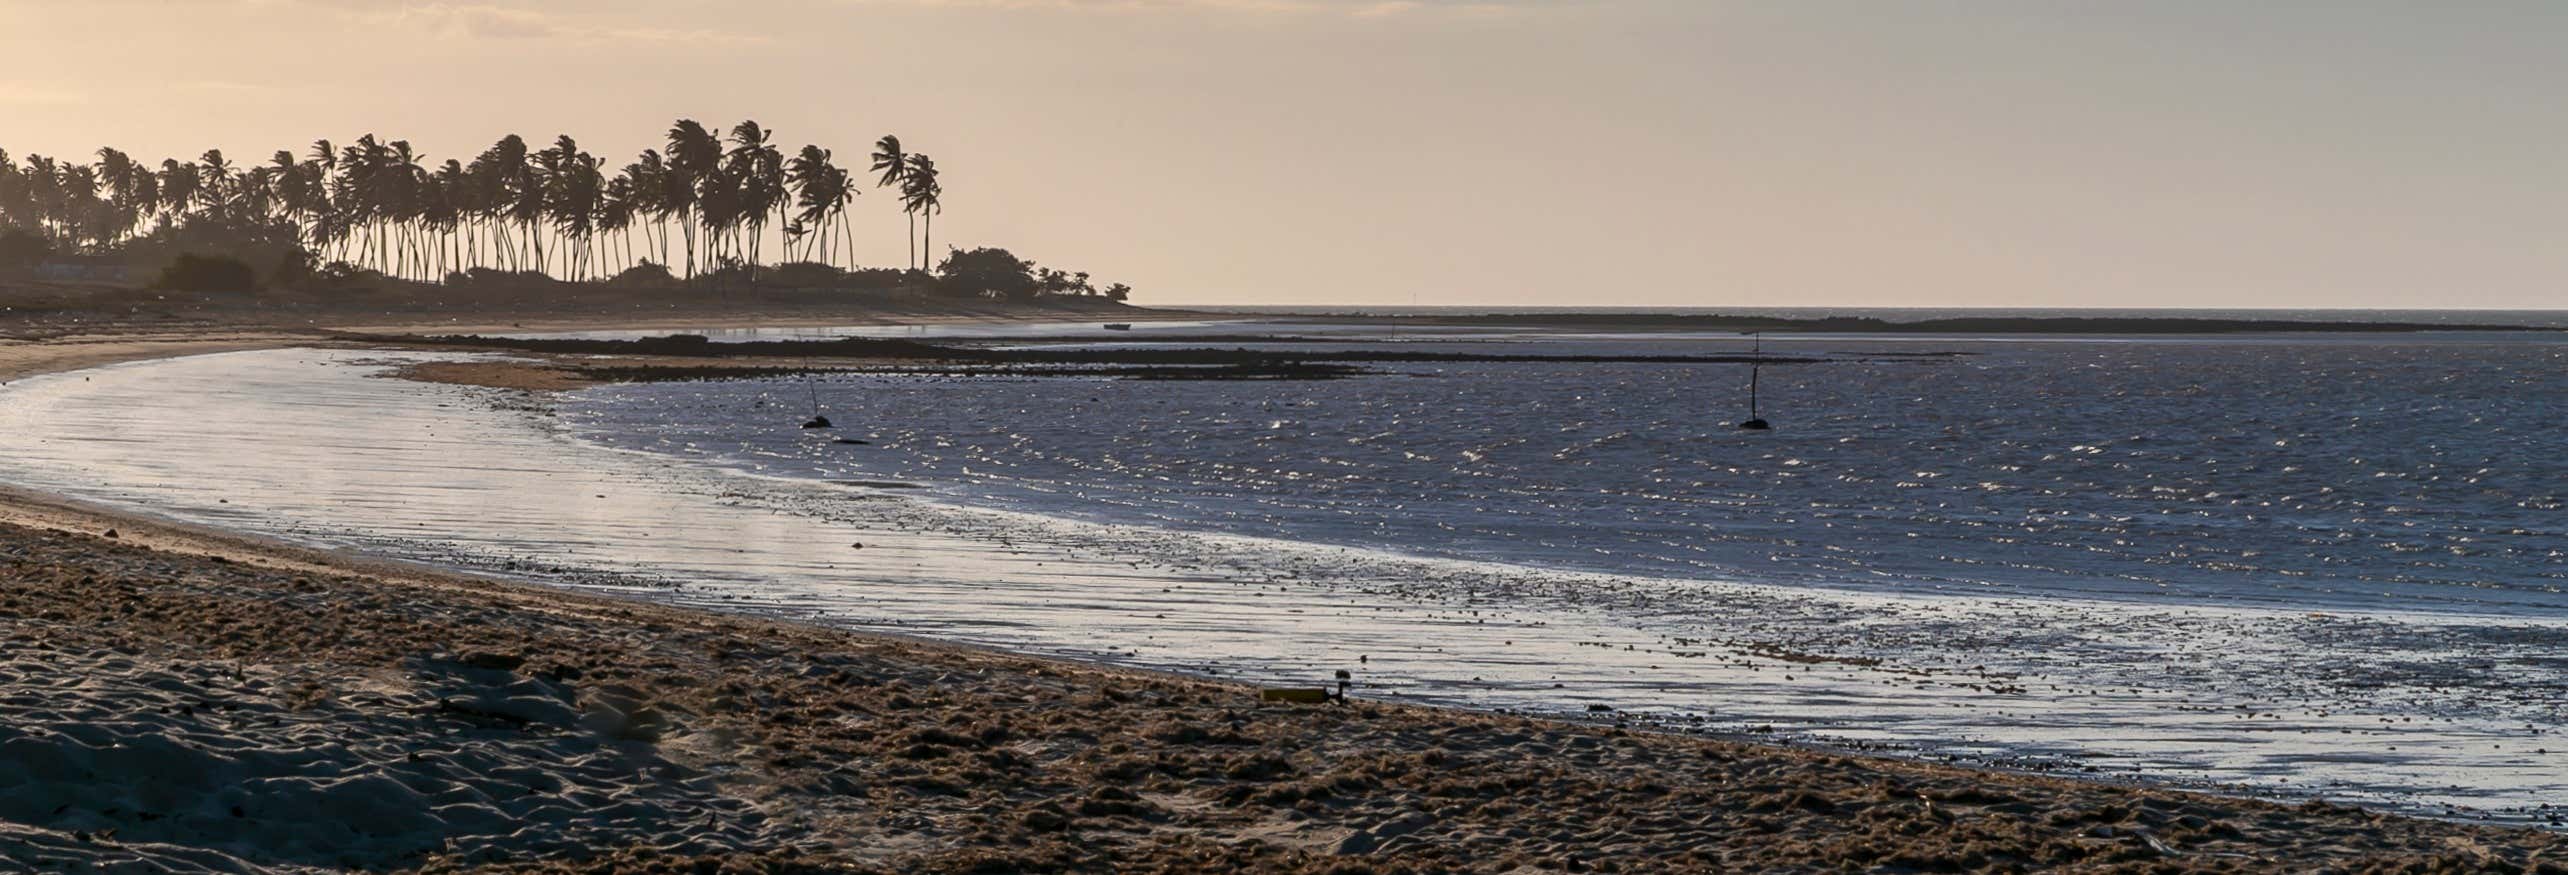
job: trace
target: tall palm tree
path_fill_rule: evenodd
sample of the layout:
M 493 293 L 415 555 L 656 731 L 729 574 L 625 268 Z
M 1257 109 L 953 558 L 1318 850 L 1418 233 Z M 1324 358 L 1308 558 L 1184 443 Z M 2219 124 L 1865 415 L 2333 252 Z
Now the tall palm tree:
M 571 137 L 565 135 L 558 138 L 554 146 L 538 154 L 537 163 L 544 171 L 543 211 L 564 240 L 563 268 L 567 280 L 585 279 L 593 260 L 592 244 L 597 228 L 603 194 L 604 182 L 599 160 L 579 148 Z
M 136 196 L 138 187 L 135 177 L 147 175 L 128 155 L 116 149 L 103 147 L 98 150 L 97 176 L 111 191 L 108 202 L 114 232 L 111 243 L 130 235 L 142 211 Z
M 719 139 L 699 123 L 689 119 L 680 119 L 668 130 L 666 159 L 668 174 L 662 197 L 679 219 L 685 239 L 686 275 L 691 279 L 696 273 L 696 229 L 704 192 L 718 188 L 723 153 Z
M 938 170 L 932 158 L 924 153 L 910 155 L 903 177 L 903 199 L 905 211 L 913 215 L 926 217 L 924 237 L 920 252 L 920 261 L 933 268 L 932 249 L 933 218 L 941 209 L 941 187 Z
M 168 222 L 177 223 L 182 221 L 188 208 L 198 202 L 200 190 L 200 174 L 196 165 L 165 158 L 159 177 L 160 200 Z M 29 161 L 36 160 L 31 155 Z
M 734 147 L 726 157 L 725 169 L 735 185 L 734 194 L 739 200 L 733 211 L 735 234 L 744 226 L 748 233 L 744 254 L 753 280 L 765 228 L 771 214 L 781 217 L 789 205 L 782 154 L 772 143 L 772 133 L 753 121 L 745 121 L 732 128 Z
M 219 211 L 230 201 L 232 176 L 236 168 L 219 149 L 210 149 L 200 157 L 200 177 L 197 192 L 200 201 L 211 211 Z
M 422 162 L 424 158 L 405 140 L 395 140 L 385 145 L 380 169 L 383 195 L 381 202 L 386 220 L 394 229 L 389 243 L 394 249 L 394 275 L 415 278 L 423 271 L 425 262 L 419 243 L 417 230 L 428 206 L 425 190 L 428 174 Z
M 598 273 L 603 278 L 611 278 L 631 264 L 631 229 L 641 211 L 637 202 L 639 193 L 631 175 L 620 172 L 605 181 L 599 203 L 597 227 L 606 238 L 602 243 L 609 258 L 601 259 L 609 265 Z M 622 249 L 620 256 L 616 252 L 619 243 Z
M 60 166 L 57 187 L 61 194 L 61 222 L 65 228 L 66 238 L 75 248 L 103 247 L 107 222 L 102 218 L 107 211 L 105 204 L 98 196 L 100 181 L 95 169 L 86 165 L 66 163 Z
M 876 142 L 876 150 L 872 155 L 872 171 L 878 174 L 877 187 L 889 187 L 901 182 L 908 170 L 909 164 L 900 140 L 895 135 L 885 135 Z M 917 242 L 916 213 L 909 212 L 910 230 L 907 253 L 911 269 L 917 269 Z
M 519 269 L 547 273 L 550 269 L 545 253 L 541 224 L 546 217 L 546 191 L 549 177 L 555 168 L 546 163 L 555 160 L 549 151 L 526 154 L 524 141 L 511 134 L 503 143 L 515 142 L 516 161 L 503 163 L 499 166 L 508 179 L 504 212 L 509 219 L 517 223 L 526 238 L 521 242 L 528 259 Z
M 510 222 L 515 220 L 516 193 L 523 188 L 522 179 L 526 173 L 526 145 L 522 137 L 512 134 L 501 139 L 477 155 L 466 170 L 470 185 L 469 204 L 488 234 L 496 266 L 506 270 L 522 270 L 519 244 L 509 236 Z
M 465 254 L 459 246 L 460 238 L 458 231 L 466 219 L 470 193 L 470 184 L 465 167 L 458 159 L 448 159 L 427 177 L 424 221 L 428 229 L 436 235 L 436 263 L 431 274 L 441 278 L 465 266 Z

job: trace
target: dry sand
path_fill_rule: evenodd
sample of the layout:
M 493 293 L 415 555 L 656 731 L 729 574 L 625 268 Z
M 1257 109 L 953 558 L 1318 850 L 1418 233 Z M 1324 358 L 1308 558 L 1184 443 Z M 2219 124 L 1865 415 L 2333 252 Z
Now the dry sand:
M 548 872 L 1120 872 L 1947 871 L 2568 872 L 2568 836 L 2389 816 L 2323 804 L 2296 806 L 1405 706 L 1264 706 L 1250 688 L 620 601 L 444 574 L 99 512 L 39 496 L 0 492 L 0 871 L 404 869 Z M 0 375 L 136 355 L 262 340 L 226 337 L 0 349 Z

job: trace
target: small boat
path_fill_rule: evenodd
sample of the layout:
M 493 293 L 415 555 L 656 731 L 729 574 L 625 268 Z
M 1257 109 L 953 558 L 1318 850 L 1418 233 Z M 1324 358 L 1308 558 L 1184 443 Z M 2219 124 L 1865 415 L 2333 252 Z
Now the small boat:
M 1130 331 L 1134 326 L 1130 323 L 1107 323 L 1103 325 L 1104 330 L 1119 331 Z

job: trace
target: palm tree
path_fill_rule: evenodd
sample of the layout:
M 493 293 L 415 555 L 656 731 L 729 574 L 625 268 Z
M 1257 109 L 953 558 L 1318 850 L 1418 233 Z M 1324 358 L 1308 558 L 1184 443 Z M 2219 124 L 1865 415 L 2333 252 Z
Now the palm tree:
M 733 128 L 732 135 L 735 146 L 726 158 L 725 169 L 735 186 L 734 193 L 738 200 L 732 211 L 735 235 L 743 224 L 749 233 L 744 253 L 753 281 L 764 231 L 771 213 L 781 216 L 789 205 L 781 152 L 771 142 L 773 134 L 754 121 L 744 121 Z
M 142 210 L 136 196 L 139 186 L 135 177 L 148 175 L 127 155 L 116 149 L 103 147 L 97 151 L 98 158 L 97 173 L 100 181 L 112 191 L 107 202 L 110 208 L 115 240 L 120 240 L 131 233 Z
M 385 145 L 380 177 L 383 195 L 381 202 L 385 218 L 392 226 L 392 240 L 386 242 L 394 248 L 393 271 L 397 276 L 416 277 L 422 270 L 425 260 L 418 244 L 417 228 L 428 207 L 424 191 L 428 174 L 422 163 L 423 159 L 406 140 L 396 140 Z
M 563 253 L 565 279 L 585 279 L 593 256 L 591 244 L 597 230 L 604 185 L 600 163 L 595 157 L 581 150 L 570 136 L 565 135 L 558 138 L 554 146 L 538 154 L 536 163 L 544 169 L 542 206 L 569 249 Z
M 200 175 L 196 165 L 165 158 L 159 177 L 160 201 L 165 211 L 167 221 L 174 223 L 181 221 L 190 205 L 198 201 L 200 190 Z M 29 162 L 37 160 L 35 156 L 30 156 Z M 34 181 L 32 173 L 29 180 Z
M 871 170 L 879 175 L 877 187 L 887 187 L 901 182 L 908 170 L 908 161 L 899 139 L 892 135 L 885 135 L 877 141 Z M 907 253 L 912 271 L 917 269 L 917 247 L 916 216 L 914 212 L 909 212 L 910 234 Z
M 722 151 L 719 140 L 701 124 L 689 119 L 681 119 L 674 124 L 667 134 L 667 181 L 663 188 L 663 198 L 669 208 L 679 217 L 685 239 L 686 275 L 691 279 L 696 273 L 696 217 L 702 205 L 703 193 L 716 185 L 720 175 Z
M 787 176 L 796 191 L 795 205 L 802 209 L 793 220 L 807 231 L 820 235 L 814 245 L 824 263 L 831 263 L 828 248 L 831 223 L 837 221 L 856 193 L 850 185 L 850 175 L 833 164 L 831 151 L 807 144 L 787 166 Z
M 903 198 L 905 211 L 914 216 L 926 216 L 926 228 L 920 252 L 920 261 L 932 263 L 933 216 L 941 210 L 941 185 L 938 180 L 939 172 L 931 158 L 924 153 L 908 156 L 908 166 L 903 175 Z
M 453 271 L 463 269 L 466 260 L 460 246 L 460 236 L 457 232 L 466 219 L 471 187 L 465 167 L 458 159 L 447 159 L 427 178 L 424 221 L 428 229 L 436 235 L 436 264 L 431 274 L 441 278 Z
M 106 204 L 97 196 L 100 183 L 96 170 L 88 166 L 67 163 L 60 166 L 57 187 L 62 197 L 60 211 L 67 241 L 79 249 L 85 240 L 93 247 L 103 247 L 107 233 Z
M 529 261 L 519 269 L 531 269 L 540 273 L 549 273 L 549 263 L 545 255 L 540 224 L 546 217 L 546 190 L 549 178 L 556 167 L 546 165 L 548 161 L 558 161 L 549 150 L 526 155 L 523 141 L 513 134 L 502 143 L 516 141 L 517 161 L 500 164 L 503 173 L 508 174 L 504 213 L 509 219 L 516 222 L 525 235 L 524 245 Z
M 638 190 L 629 174 L 620 172 L 604 183 L 598 209 L 597 228 L 608 237 L 603 243 L 607 255 L 617 256 L 610 260 L 611 268 L 599 271 L 600 278 L 611 278 L 632 262 L 630 231 L 640 210 L 637 204 Z M 620 242 L 622 251 L 618 257 L 615 251 Z
M 664 266 L 669 264 L 667 232 L 667 218 L 673 210 L 669 168 L 658 150 L 645 149 L 636 162 L 626 166 L 624 173 L 632 189 L 627 201 L 637 216 L 647 216 L 652 219 L 658 232 L 656 236 L 658 263 Z M 646 245 L 652 242 L 651 235 L 646 235 Z
M 508 237 L 508 221 L 513 219 L 514 192 L 519 188 L 519 178 L 525 173 L 526 147 L 522 137 L 509 135 L 477 155 L 466 168 L 468 186 L 467 207 L 488 234 L 496 266 L 508 270 L 519 269 L 517 244 Z
M 236 167 L 227 160 L 220 149 L 210 149 L 200 157 L 200 177 L 197 192 L 199 199 L 209 211 L 218 212 L 227 205 L 231 195 L 232 176 Z

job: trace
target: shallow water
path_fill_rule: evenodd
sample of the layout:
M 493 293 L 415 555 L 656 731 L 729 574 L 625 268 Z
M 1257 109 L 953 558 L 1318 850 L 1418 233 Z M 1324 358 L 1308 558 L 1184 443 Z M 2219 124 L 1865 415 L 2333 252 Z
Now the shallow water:
M 1351 669 L 1363 695 L 1579 715 L 1592 703 L 1679 723 L 2028 765 L 2536 818 L 2534 806 L 2568 800 L 2568 747 L 2553 747 L 2568 696 L 2555 509 L 2538 505 L 2559 480 L 2537 450 L 2541 393 L 2561 379 L 2557 347 L 2408 344 L 2019 345 L 1933 362 L 1842 352 L 1834 363 L 1767 370 L 1778 433 L 1759 443 L 1720 427 L 1727 371 L 1679 366 L 1581 368 L 1591 386 L 1534 401 L 1486 399 L 1541 380 L 1518 365 L 1450 366 L 1334 383 L 1250 384 L 862 377 L 822 384 L 832 415 L 878 443 L 857 448 L 793 428 L 809 388 L 793 381 L 613 387 L 546 403 L 511 393 L 377 379 L 384 355 L 282 350 L 138 363 L 0 388 L 0 477 L 176 517 L 671 602 L 774 613 L 1152 667 L 1306 684 Z M 2363 366 L 2335 385 L 2375 387 L 2369 409 L 2313 387 L 2238 402 L 2267 373 Z M 2149 422 L 2205 424 L 2197 441 L 2152 434 Z M 2412 397 L 2402 379 L 2442 388 Z
M 1774 433 L 1742 432 L 1744 369 L 1734 365 L 1488 363 L 1391 365 L 1401 376 L 1294 383 L 887 377 L 620 386 L 583 393 L 564 410 L 578 434 L 605 444 L 792 478 L 918 481 L 962 501 L 1054 515 L 1617 574 L 2005 595 L 2057 594 L 2325 609 L 2443 610 L 2568 618 L 2568 464 L 2547 432 L 2568 392 L 2568 345 L 2545 342 L 2248 338 L 1992 345 L 1945 342 L 1938 357 L 1890 357 L 1840 342 L 1775 343 L 1774 350 L 1831 361 L 1766 369 L 1763 412 L 1785 426 Z M 1305 348 L 1561 354 L 1677 354 L 1727 350 L 1737 342 L 1548 339 L 1539 342 L 1309 345 Z M 814 397 L 877 444 L 860 452 L 755 425 L 792 417 Z

